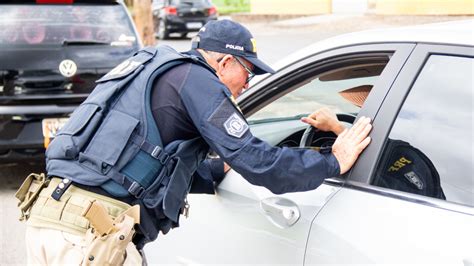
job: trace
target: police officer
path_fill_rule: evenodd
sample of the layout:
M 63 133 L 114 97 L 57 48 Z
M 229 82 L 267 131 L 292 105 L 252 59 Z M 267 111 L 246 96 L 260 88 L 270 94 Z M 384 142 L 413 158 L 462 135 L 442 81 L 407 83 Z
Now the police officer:
M 249 80 L 255 75 L 275 72 L 258 58 L 255 40 L 246 28 L 234 21 L 220 20 L 207 23 L 193 40 L 192 50 L 180 56 L 191 60 L 170 67 L 152 79 L 150 96 L 139 99 L 149 99 L 152 118 L 162 143 L 156 146 L 148 143 L 155 137 L 145 134 L 154 127 L 150 124 L 141 128 L 145 118 L 132 119 L 129 115 L 137 111 L 136 96 L 148 82 L 143 78 L 155 60 L 174 54 L 165 52 L 170 48 L 159 48 L 158 52 L 150 50 L 138 54 L 135 60 L 127 62 L 104 77 L 90 96 L 75 112 L 68 123 L 53 141 L 47 152 L 48 186 L 41 191 L 29 213 L 27 234 L 28 262 L 41 264 L 94 263 L 99 262 L 98 247 L 102 248 L 101 254 L 120 254 L 119 258 L 100 258 L 101 262 L 137 263 L 141 259 L 132 243 L 123 245 L 121 241 L 129 239 L 130 224 L 138 224 L 133 242 L 140 250 L 146 242 L 156 240 L 159 231 L 165 232 L 178 225 L 176 209 L 186 213 L 189 207 L 186 200 L 180 201 L 189 190 L 181 189 L 188 184 L 186 175 L 194 172 L 209 148 L 217 153 L 223 160 L 252 184 L 263 186 L 277 194 L 315 189 L 327 178 L 346 173 L 369 142 L 370 119 L 362 118 L 350 129 L 339 135 L 330 152 L 321 153 L 308 149 L 291 149 L 274 147 L 253 136 L 246 121 L 234 100 L 248 85 Z M 193 178 L 193 188 L 200 182 L 209 186 L 224 166 L 221 160 L 203 162 Z M 137 172 L 152 169 L 151 156 L 162 164 L 162 169 L 138 179 L 129 178 Z M 106 106 L 92 104 L 112 90 L 116 91 L 128 86 L 127 90 L 109 99 Z M 109 219 L 97 214 L 103 210 L 115 219 L 111 225 Z M 90 133 L 93 140 L 82 141 L 81 137 Z M 131 205 L 140 206 L 139 220 L 135 211 Z M 121 243 L 122 249 L 112 250 Z M 91 245 L 87 244 L 88 239 L 94 239 Z M 98 119 L 95 123 L 98 112 L 103 112 Z M 147 77 L 154 77 L 151 71 Z M 141 157 L 140 152 L 148 153 Z M 81 215 L 89 220 L 82 220 Z M 146 136 L 145 140 L 138 135 Z

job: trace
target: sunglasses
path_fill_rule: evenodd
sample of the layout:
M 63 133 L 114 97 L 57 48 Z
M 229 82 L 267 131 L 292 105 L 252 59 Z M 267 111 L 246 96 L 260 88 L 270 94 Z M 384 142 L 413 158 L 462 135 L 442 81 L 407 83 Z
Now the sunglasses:
M 244 62 L 239 57 L 235 56 L 234 57 L 239 64 L 245 69 L 248 74 L 248 76 L 246 80 L 246 83 L 244 84 L 248 84 L 250 81 L 255 75 L 255 73 L 250 70 Z

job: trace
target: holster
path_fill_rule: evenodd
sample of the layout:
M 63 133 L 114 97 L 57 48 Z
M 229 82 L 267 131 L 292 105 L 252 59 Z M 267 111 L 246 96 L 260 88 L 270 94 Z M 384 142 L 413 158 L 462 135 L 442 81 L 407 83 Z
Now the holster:
M 134 225 L 140 223 L 139 212 L 140 210 L 138 205 L 133 206 L 126 210 L 114 219 L 109 216 L 106 210 L 101 204 L 96 201 L 92 201 L 89 207 L 84 211 L 83 216 L 89 220 L 91 227 L 86 234 L 86 250 L 84 258 L 81 265 L 122 265 L 126 258 L 126 249 L 129 243 L 131 242 L 135 232 Z
M 22 221 L 29 218 L 29 214 L 30 208 L 37 198 L 40 192 L 43 188 L 48 186 L 49 180 L 48 181 L 43 173 L 39 174 L 31 173 L 24 181 L 20 187 L 15 194 L 15 197 L 21 201 L 18 204 L 19 210 L 20 208 L 21 214 L 19 220 Z

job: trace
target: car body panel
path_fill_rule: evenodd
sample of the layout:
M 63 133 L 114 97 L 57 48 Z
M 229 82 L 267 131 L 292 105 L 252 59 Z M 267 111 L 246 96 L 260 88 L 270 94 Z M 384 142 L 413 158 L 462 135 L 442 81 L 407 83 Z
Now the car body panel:
M 472 37 L 472 32 L 471 30 L 474 26 L 474 20 L 470 19 L 469 20 L 455 21 L 430 24 L 395 28 L 369 30 L 345 34 L 320 41 L 299 50 L 285 57 L 274 64 L 272 64 L 272 68 L 278 71 L 297 61 L 301 61 L 312 55 L 323 52 L 350 46 L 366 44 L 413 43 L 411 44 L 420 43 L 447 44 L 472 46 L 474 41 Z M 256 84 L 270 75 L 268 74 L 264 75 L 260 75 L 255 77 L 252 84 Z M 469 35 L 465 33 L 471 31 Z M 443 35 L 443 38 L 438 37 Z
M 367 99 L 357 115 L 372 117 L 374 127 L 371 133 L 372 142 L 349 172 L 344 176 L 327 179 L 323 185 L 312 191 L 275 195 L 264 188 L 251 185 L 239 174 L 231 170 L 217 188 L 215 196 L 190 195 L 189 201 L 192 207 L 190 220 L 183 220 L 182 227 L 146 247 L 150 263 L 210 264 L 280 264 L 299 265 L 332 264 L 424 264 L 470 265 L 474 262 L 471 244 L 474 233 L 474 203 L 466 205 L 371 185 L 371 179 L 383 146 L 412 85 L 430 54 L 436 54 L 474 57 L 474 39 L 466 37 L 466 32 L 472 32 L 472 28 L 466 27 L 466 22 L 443 24 L 436 30 L 438 25 L 398 29 L 389 32 L 408 33 L 404 36 L 369 33 L 354 34 L 314 45 L 300 53 L 299 57 L 286 62 L 277 73 L 259 81 L 239 98 L 239 103 L 247 117 L 253 134 L 274 145 L 280 145 L 301 135 L 304 126 L 297 116 L 287 120 L 273 119 L 252 121 L 252 116 L 282 96 L 309 83 L 312 78 L 326 71 L 333 71 L 332 67 L 343 67 L 353 62 L 379 62 L 377 58 L 390 58 L 373 86 Z M 283 228 L 273 213 L 265 212 L 262 201 L 269 199 L 284 199 L 301 210 L 302 218 L 292 226 Z M 436 44 L 435 39 L 452 27 L 458 29 Z
M 390 264 L 433 265 L 437 264 L 450 265 L 465 265 L 472 260 L 472 244 L 474 217 L 459 213 L 446 211 L 412 202 L 405 201 L 354 189 L 344 189 L 338 192 L 318 215 L 311 230 L 306 254 L 305 265 L 320 264 Z
M 147 258 L 150 262 L 171 263 L 178 263 L 186 265 L 199 264 L 212 264 L 217 262 L 221 264 L 279 264 L 302 265 L 306 246 L 306 241 L 312 220 L 325 203 L 339 190 L 341 186 L 323 185 L 313 191 L 301 193 L 294 193 L 277 196 L 294 202 L 301 214 L 298 221 L 294 225 L 284 229 L 277 226 L 266 216 L 260 206 L 262 200 L 276 196 L 264 188 L 251 185 L 245 181 L 240 175 L 232 170 L 220 185 L 216 196 L 190 195 L 188 199 L 191 206 L 191 212 L 189 220 L 181 219 L 182 226 L 180 230 L 172 231 L 169 235 L 159 236 L 158 240 L 146 247 Z M 198 242 L 187 240 L 190 234 L 197 236 Z M 203 250 L 195 245 L 208 248 Z M 215 223 L 223 226 L 215 227 Z M 263 249 L 255 247 L 268 247 Z M 226 244 L 222 245 L 223 240 Z

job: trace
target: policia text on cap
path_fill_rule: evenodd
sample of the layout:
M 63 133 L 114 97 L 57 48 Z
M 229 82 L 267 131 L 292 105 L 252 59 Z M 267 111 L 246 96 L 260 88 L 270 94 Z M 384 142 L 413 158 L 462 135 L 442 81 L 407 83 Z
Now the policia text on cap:
M 327 178 L 337 176 L 346 172 L 369 143 L 370 119 L 362 118 L 351 128 L 339 135 L 331 150 L 321 153 L 308 149 L 289 149 L 273 147 L 252 135 L 248 125 L 234 100 L 248 84 L 249 79 L 255 74 L 274 73 L 271 68 L 258 59 L 255 39 L 244 26 L 228 20 L 210 21 L 203 27 L 193 41 L 193 49 L 186 53 L 178 53 L 169 47 L 145 48 L 97 81 L 98 85 L 86 100 L 78 107 L 47 149 L 47 175 L 31 174 L 17 193 L 23 218 L 27 220 L 27 242 L 28 263 L 43 264 L 94 264 L 99 265 L 138 264 L 143 260 L 138 251 L 147 243 L 156 239 L 159 232 L 166 233 L 172 228 L 179 226 L 180 214 L 187 215 L 190 206 L 186 199 L 188 192 L 213 193 L 213 182 L 223 178 L 223 160 L 252 184 L 263 186 L 277 194 L 315 189 Z M 213 150 L 221 159 L 204 159 L 209 150 Z M 307 117 L 307 122 L 316 121 L 318 117 Z

